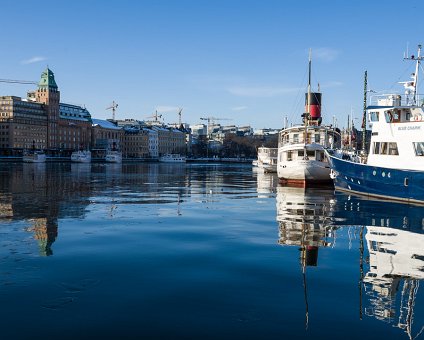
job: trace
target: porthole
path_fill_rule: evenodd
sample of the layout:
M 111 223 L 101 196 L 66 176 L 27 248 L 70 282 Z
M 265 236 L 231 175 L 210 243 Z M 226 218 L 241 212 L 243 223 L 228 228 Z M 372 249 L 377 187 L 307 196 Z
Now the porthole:
M 348 184 L 348 189 L 351 190 L 350 184 L 349 186 Z
M 391 178 L 391 174 L 390 171 L 387 175 L 388 178 Z
M 374 169 L 373 173 L 374 177 L 376 175 L 376 171 Z
M 359 180 L 358 181 L 359 186 L 361 184 Z
M 382 177 L 385 177 L 386 173 L 385 175 L 385 172 L 382 172 Z

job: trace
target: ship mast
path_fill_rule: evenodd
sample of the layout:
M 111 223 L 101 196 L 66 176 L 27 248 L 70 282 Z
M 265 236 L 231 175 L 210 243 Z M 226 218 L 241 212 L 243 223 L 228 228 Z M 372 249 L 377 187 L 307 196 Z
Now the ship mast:
M 420 43 L 418 46 L 418 53 L 416 57 L 413 55 L 410 57 L 405 57 L 404 60 L 409 60 L 416 61 L 415 73 L 412 74 L 412 82 L 401 82 L 403 83 L 406 90 L 412 89 L 413 93 L 413 104 L 416 105 L 418 104 L 418 76 L 421 60 L 423 60 L 423 58 L 421 55 L 421 50 L 422 46 Z
M 367 98 L 367 71 L 365 71 L 364 78 L 364 99 L 363 108 L 362 127 L 362 154 L 365 158 L 366 154 L 366 118 Z
M 307 153 L 307 141 L 308 133 L 307 128 L 309 123 L 310 115 L 310 107 L 311 87 L 311 48 L 309 51 L 308 73 L 308 82 L 307 103 L 307 108 L 304 120 L 305 124 L 304 143 L 304 160 L 308 160 Z

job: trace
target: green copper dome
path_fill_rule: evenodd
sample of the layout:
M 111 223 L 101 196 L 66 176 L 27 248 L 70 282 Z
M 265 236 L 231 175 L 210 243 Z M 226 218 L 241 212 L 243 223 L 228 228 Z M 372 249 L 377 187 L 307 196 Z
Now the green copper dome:
M 58 87 L 55 81 L 54 77 L 54 73 L 48 68 L 46 68 L 46 70 L 41 74 L 41 78 L 39 83 L 39 87 L 45 87 L 57 89 Z

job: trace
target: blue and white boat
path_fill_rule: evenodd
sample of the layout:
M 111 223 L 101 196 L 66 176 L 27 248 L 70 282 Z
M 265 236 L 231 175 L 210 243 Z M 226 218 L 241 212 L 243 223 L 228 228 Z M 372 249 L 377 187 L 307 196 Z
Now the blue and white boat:
M 370 103 L 365 110 L 366 118 L 371 127 L 371 136 L 369 152 L 358 157 L 353 157 L 342 152 L 326 150 L 332 171 L 331 175 L 336 189 L 384 199 L 403 201 L 411 203 L 424 204 L 424 104 L 417 91 L 418 75 L 422 59 L 421 52 L 421 45 L 418 45 L 418 55 L 404 58 L 415 62 L 415 70 L 410 81 L 401 82 L 405 88 L 404 98 L 398 94 L 388 94 L 374 97 L 375 101 Z

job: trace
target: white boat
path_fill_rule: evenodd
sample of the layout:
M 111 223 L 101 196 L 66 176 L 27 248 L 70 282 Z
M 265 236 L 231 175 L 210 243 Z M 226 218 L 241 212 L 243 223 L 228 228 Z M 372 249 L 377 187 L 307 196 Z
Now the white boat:
M 317 92 L 311 92 L 311 87 L 310 82 L 311 76 L 311 59 L 309 56 L 309 76 L 308 91 L 305 97 L 305 113 L 302 115 L 303 119 L 303 124 L 286 128 L 279 132 L 278 149 L 277 172 L 280 183 L 285 184 L 291 184 L 301 186 L 306 186 L 316 184 L 321 184 L 332 183 L 330 176 L 330 166 L 324 152 L 324 148 L 330 148 L 339 147 L 341 142 L 340 131 L 333 126 L 327 126 L 321 125 L 321 93 Z
M 159 158 L 160 163 L 161 162 L 174 163 L 185 163 L 186 161 L 186 157 L 179 154 L 165 154 Z
M 91 152 L 88 150 L 81 150 L 77 151 L 74 151 L 71 155 L 71 160 L 72 162 L 85 163 L 90 163 L 91 161 Z
M 412 75 L 412 80 L 400 83 L 405 87 L 405 98 L 398 94 L 375 95 L 369 106 L 366 106 L 364 122 L 368 121 L 371 126 L 371 137 L 369 151 L 357 157 L 351 157 L 341 152 L 327 152 L 332 169 L 332 175 L 336 189 L 384 199 L 405 201 L 411 203 L 424 204 L 424 139 L 423 135 L 424 125 L 424 109 L 422 101 L 419 97 L 417 88 L 420 65 L 423 58 L 421 54 L 421 45 L 418 45 L 418 55 L 404 59 L 415 61 L 415 71 Z M 367 104 L 365 80 L 364 101 Z
M 260 147 L 258 148 L 257 157 L 258 157 L 257 162 L 257 166 L 265 172 L 270 173 L 276 173 L 277 171 L 277 164 L 278 148 Z
M 122 161 L 122 154 L 120 151 L 114 150 L 108 150 L 106 153 L 105 160 L 106 162 L 111 163 L 121 163 Z
M 23 162 L 32 163 L 44 163 L 46 160 L 46 156 L 44 152 L 40 151 L 31 151 L 23 154 Z

